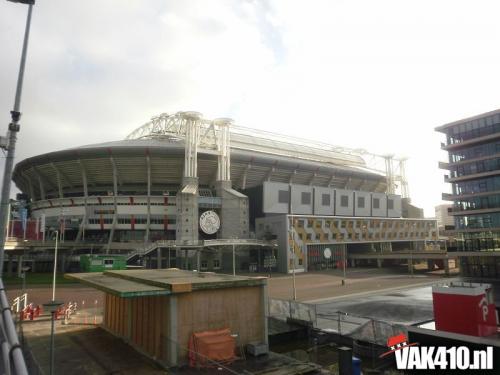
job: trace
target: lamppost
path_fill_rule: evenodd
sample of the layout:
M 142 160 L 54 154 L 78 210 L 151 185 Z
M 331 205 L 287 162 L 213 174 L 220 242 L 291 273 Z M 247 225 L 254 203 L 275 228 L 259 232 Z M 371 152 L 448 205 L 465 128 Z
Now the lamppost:
M 296 291 L 295 258 L 295 250 L 293 234 L 294 228 L 293 206 L 291 193 L 290 196 L 290 219 L 291 221 L 289 233 L 289 238 L 291 242 L 292 251 L 291 255 L 292 259 L 292 280 L 293 296 L 293 300 L 296 301 L 297 297 Z M 289 245 L 290 247 L 290 243 L 289 241 Z
M 52 300 L 44 304 L 44 308 L 51 313 L 51 325 L 50 348 L 50 369 L 49 374 L 52 375 L 54 374 L 54 347 L 55 325 L 55 316 L 59 308 L 63 303 L 55 300 L 56 276 L 57 267 L 57 263 L 58 243 L 59 231 L 53 231 L 56 235 L 55 240 L 54 263 L 53 272 L 52 295 Z
M 11 181 L 17 136 L 20 129 L 19 121 L 21 116 L 20 107 L 22 88 L 27 52 L 28 43 L 31 20 L 32 10 L 35 0 L 7 0 L 13 2 L 27 4 L 29 5 L 25 30 L 22 52 L 17 83 L 13 110 L 11 112 L 11 121 L 8 127 L 7 137 L 0 137 L 0 147 L 7 150 L 0 203 L 0 278 L 3 273 L 4 256 L 6 235 L 7 211 L 7 205 L 9 205 Z

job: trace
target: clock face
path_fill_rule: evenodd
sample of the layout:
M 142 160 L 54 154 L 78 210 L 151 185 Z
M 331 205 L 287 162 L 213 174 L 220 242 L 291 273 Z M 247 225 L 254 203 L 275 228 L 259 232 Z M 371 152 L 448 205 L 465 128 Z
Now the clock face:
M 213 234 L 215 233 L 219 230 L 220 226 L 220 219 L 218 215 L 215 211 L 204 211 L 200 216 L 200 227 L 203 232 L 207 234 Z
M 329 248 L 325 248 L 324 251 L 324 257 L 327 259 L 331 258 L 332 254 L 331 250 Z

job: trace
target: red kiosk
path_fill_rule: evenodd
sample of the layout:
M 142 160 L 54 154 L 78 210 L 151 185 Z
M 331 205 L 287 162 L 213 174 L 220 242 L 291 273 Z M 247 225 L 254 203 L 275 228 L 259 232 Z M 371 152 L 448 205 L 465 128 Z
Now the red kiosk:
M 435 321 L 435 328 L 439 330 L 481 337 L 493 335 L 497 333 L 498 318 L 495 305 L 491 284 L 473 283 L 464 283 L 462 282 L 432 287 L 433 297 L 433 302 Z

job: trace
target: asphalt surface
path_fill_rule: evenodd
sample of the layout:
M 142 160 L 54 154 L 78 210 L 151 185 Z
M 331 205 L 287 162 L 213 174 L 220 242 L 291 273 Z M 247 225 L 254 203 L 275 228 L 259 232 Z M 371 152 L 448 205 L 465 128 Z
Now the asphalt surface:
M 408 287 L 407 289 L 391 290 L 379 293 L 375 292 L 367 294 L 348 296 L 317 305 L 317 313 L 323 315 L 330 315 L 340 311 L 352 315 L 393 323 L 407 325 L 411 325 L 431 320 L 434 318 L 432 298 L 432 286 L 426 286 L 424 287 Z M 496 305 L 500 307 L 500 282 L 491 281 L 487 283 L 493 284 Z M 436 284 L 454 281 L 465 281 L 459 278 L 452 279 L 443 279 L 435 282 Z

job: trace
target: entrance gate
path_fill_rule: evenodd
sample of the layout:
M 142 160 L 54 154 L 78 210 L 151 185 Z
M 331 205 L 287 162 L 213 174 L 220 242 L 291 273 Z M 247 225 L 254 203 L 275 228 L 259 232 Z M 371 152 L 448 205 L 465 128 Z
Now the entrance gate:
M 333 269 L 342 267 L 343 255 L 345 245 L 331 244 L 311 244 L 307 246 L 307 266 L 309 271 L 314 270 Z

